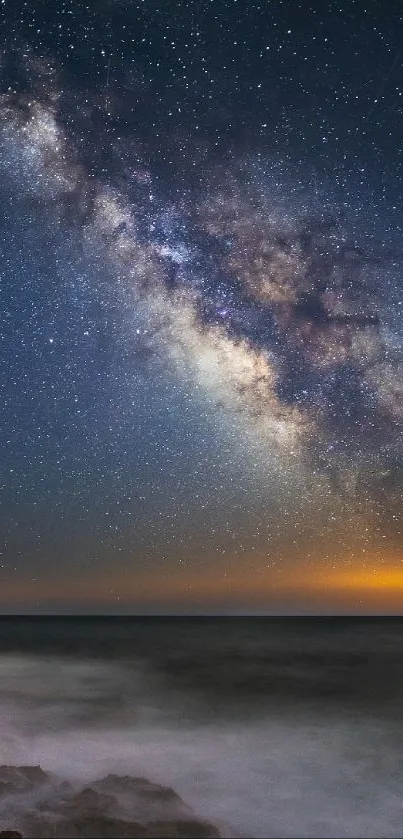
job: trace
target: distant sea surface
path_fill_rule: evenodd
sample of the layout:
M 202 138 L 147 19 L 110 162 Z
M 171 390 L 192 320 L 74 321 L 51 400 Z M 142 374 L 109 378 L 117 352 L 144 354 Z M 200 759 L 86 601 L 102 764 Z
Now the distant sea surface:
M 171 787 L 201 816 L 215 823 L 224 835 L 262 837 L 401 837 L 403 833 L 403 619 L 322 618 L 0 618 L 0 763 L 19 764 L 35 763 L 66 778 L 89 781 L 112 772 L 145 777 Z

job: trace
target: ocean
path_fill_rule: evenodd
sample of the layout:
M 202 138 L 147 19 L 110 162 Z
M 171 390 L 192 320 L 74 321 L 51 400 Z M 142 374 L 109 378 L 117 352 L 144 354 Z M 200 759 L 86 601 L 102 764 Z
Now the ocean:
M 280 837 L 397 837 L 403 836 L 403 620 L 384 618 L 162 618 L 0 617 L 0 764 L 38 764 L 68 780 L 90 781 L 112 773 L 140 776 L 173 788 L 198 815 L 216 824 L 223 836 Z

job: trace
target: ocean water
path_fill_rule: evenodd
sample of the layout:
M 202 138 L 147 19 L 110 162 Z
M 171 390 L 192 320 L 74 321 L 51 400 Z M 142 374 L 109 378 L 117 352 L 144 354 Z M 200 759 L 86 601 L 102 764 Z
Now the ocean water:
M 173 788 L 201 816 L 213 821 L 225 836 L 280 837 L 399 837 L 403 835 L 403 621 L 397 619 L 143 618 L 4 618 L 0 618 L 0 764 L 35 763 L 70 780 L 90 781 L 110 773 L 140 775 Z

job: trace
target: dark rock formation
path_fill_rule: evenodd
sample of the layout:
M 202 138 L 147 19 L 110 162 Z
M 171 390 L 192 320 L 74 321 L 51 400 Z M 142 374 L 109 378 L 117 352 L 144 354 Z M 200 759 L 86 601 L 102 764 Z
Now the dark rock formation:
M 48 782 L 48 776 L 43 771 L 40 766 L 22 766 L 18 767 L 12 766 L 0 766 L 0 796 L 8 793 L 25 792 L 33 789 Z
M 38 766 L 0 766 L 0 821 L 5 829 L 0 834 L 0 839 L 21 839 L 21 835 L 27 839 L 52 839 L 56 836 L 60 839 L 130 839 L 217 839 L 219 833 L 213 825 L 201 819 L 196 818 L 191 810 L 171 788 L 158 785 L 144 778 L 110 775 L 85 787 L 76 787 L 44 771 Z

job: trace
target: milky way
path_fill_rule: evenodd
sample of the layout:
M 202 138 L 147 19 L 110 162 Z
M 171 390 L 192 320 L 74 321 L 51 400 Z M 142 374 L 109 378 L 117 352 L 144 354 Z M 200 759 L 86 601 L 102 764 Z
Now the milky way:
M 101 474 L 119 475 L 127 447 L 144 446 L 141 471 L 148 465 L 146 443 L 138 443 L 130 406 L 145 404 L 155 426 L 155 469 L 165 476 L 163 511 L 154 510 L 141 524 L 137 478 L 126 479 L 112 502 L 124 508 L 123 521 L 104 509 L 114 520 L 115 535 L 106 540 L 108 548 L 127 554 L 127 521 L 147 556 L 156 559 L 171 538 L 156 519 L 160 516 L 184 547 L 184 554 L 221 551 L 211 536 L 219 527 L 197 523 L 184 535 L 182 521 L 206 507 L 194 501 L 195 474 L 187 485 L 186 471 L 192 458 L 192 445 L 179 441 L 180 474 L 160 471 L 168 451 L 158 414 L 162 405 L 174 424 L 184 397 L 194 425 L 198 412 L 213 449 L 226 453 L 212 480 L 200 479 L 201 493 L 210 496 L 229 481 L 254 498 L 239 502 L 244 521 L 257 520 L 258 551 L 262 552 L 262 531 L 270 527 L 268 554 L 280 560 L 292 544 L 301 552 L 312 515 L 317 526 L 309 545 L 331 543 L 339 558 L 353 555 L 358 546 L 401 546 L 403 393 L 402 340 L 399 317 L 403 255 L 396 230 L 360 198 L 343 201 L 337 182 L 328 177 L 318 184 L 308 163 L 296 167 L 288 154 L 231 141 L 222 155 L 207 132 L 187 132 L 181 116 L 165 122 L 165 136 L 127 110 L 130 99 L 158 112 L 162 102 L 137 66 L 100 49 L 105 75 L 75 77 L 50 47 L 41 55 L 20 39 L 11 54 L 3 50 L 4 84 L 0 107 L 5 283 L 4 344 L 6 443 L 14 453 L 6 461 L 6 474 L 14 475 L 15 436 L 19 437 L 21 476 L 15 491 L 19 499 L 30 480 L 28 464 L 38 480 L 38 464 L 60 463 L 61 484 L 71 478 L 76 496 L 89 512 L 93 501 L 80 490 L 80 433 Z M 13 545 L 4 567 L 15 574 L 28 567 L 27 548 Z M 97 404 L 114 445 L 108 465 L 104 464 Z M 240 532 L 224 518 L 221 523 L 239 556 Z M 147 393 L 153 381 L 163 394 L 158 408 Z M 181 488 L 192 495 L 195 506 L 181 509 Z M 49 548 L 36 559 L 41 570 L 49 561 Z M 24 455 L 24 433 L 37 439 Z M 90 525 L 105 546 L 103 526 Z M 173 172 L 167 164 L 177 148 L 178 162 Z M 73 428 L 73 453 L 63 450 Z M 96 477 L 85 475 L 84 486 L 97 485 Z M 162 143 L 166 151 L 165 168 L 158 159 Z M 46 496 L 59 492 L 51 478 Z M 208 465 L 208 442 L 199 457 Z M 256 489 L 244 490 L 242 474 Z M 44 391 L 35 406 L 38 382 Z M 32 411 L 30 428 L 26 429 L 27 409 Z

